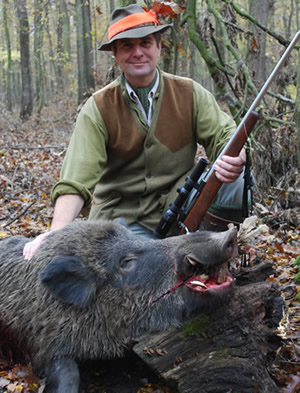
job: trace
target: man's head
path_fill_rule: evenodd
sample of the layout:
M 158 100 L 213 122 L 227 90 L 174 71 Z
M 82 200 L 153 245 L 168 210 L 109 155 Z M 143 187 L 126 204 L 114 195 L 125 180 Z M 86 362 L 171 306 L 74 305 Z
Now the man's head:
M 126 7 L 116 9 L 112 14 L 112 20 L 108 32 L 109 41 L 98 49 L 107 51 L 111 49 L 115 57 L 116 62 L 124 73 L 128 81 L 133 85 L 137 87 L 146 87 L 151 83 L 154 77 L 157 64 L 160 56 L 161 46 L 160 34 L 172 25 L 160 25 L 155 15 L 152 11 L 147 12 L 135 3 Z

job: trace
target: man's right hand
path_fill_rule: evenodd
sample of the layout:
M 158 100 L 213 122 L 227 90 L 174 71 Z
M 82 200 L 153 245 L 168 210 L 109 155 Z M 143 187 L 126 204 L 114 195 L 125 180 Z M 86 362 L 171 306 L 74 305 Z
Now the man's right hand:
M 39 235 L 32 241 L 28 243 L 24 246 L 23 253 L 24 259 L 27 261 L 29 261 L 35 253 L 38 248 L 44 240 L 51 232 L 47 232 Z

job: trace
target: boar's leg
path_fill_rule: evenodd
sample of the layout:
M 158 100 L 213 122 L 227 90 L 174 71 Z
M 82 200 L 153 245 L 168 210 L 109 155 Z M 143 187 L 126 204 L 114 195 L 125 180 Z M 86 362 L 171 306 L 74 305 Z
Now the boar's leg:
M 79 393 L 79 384 L 80 380 L 79 369 L 77 364 L 74 360 L 66 358 L 54 360 L 46 369 L 46 393 Z

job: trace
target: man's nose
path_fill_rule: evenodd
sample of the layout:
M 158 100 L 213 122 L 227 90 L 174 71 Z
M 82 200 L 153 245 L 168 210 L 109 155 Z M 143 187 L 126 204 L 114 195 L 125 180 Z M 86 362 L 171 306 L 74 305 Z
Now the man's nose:
M 133 54 L 136 56 L 142 56 L 143 54 L 143 52 L 141 46 L 137 45 L 133 48 Z

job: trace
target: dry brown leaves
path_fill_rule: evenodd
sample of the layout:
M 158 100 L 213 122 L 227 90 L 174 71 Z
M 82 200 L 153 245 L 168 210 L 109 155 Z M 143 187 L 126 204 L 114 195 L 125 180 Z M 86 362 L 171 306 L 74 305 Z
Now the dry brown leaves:
M 0 118 L 0 184 L 1 188 L 0 201 L 0 238 L 20 234 L 31 237 L 46 231 L 51 221 L 52 209 L 49 198 L 52 186 L 57 180 L 64 155 L 71 133 L 76 113 L 65 106 L 44 109 L 42 118 L 38 121 L 34 118 L 26 122 L 21 122 L 15 114 L 5 113 L 2 107 Z M 283 343 L 278 352 L 272 373 L 278 384 L 283 387 L 282 393 L 295 393 L 299 388 L 299 374 L 300 370 L 299 361 L 299 317 L 300 305 L 296 300 L 296 296 L 300 289 L 295 280 L 297 269 L 293 264 L 299 253 L 300 228 L 290 228 L 284 223 L 278 224 L 275 231 L 265 226 L 263 232 L 257 229 L 263 222 L 255 222 L 255 226 L 247 231 L 257 230 L 250 243 L 246 251 L 250 257 L 250 263 L 256 263 L 257 258 L 266 259 L 273 262 L 275 269 L 275 274 L 268 279 L 277 282 L 282 290 L 282 294 L 285 300 L 285 314 L 278 328 L 278 335 L 282 336 Z M 44 386 L 43 382 L 32 378 L 29 366 L 16 365 L 12 368 L 0 362 L 0 392 L 42 393 Z M 150 385 L 139 388 L 139 393 L 159 393 L 168 392 L 167 388 Z M 75 109 L 75 103 L 70 107 Z
M 300 386 L 300 344 L 299 340 L 300 336 L 300 282 L 295 278 L 298 272 L 300 261 L 300 228 L 291 228 L 284 224 L 278 226 L 276 230 L 272 230 L 269 226 L 263 224 L 263 220 L 259 219 L 254 215 L 245 221 L 239 232 L 239 241 L 241 249 L 248 254 L 250 266 L 260 262 L 262 260 L 272 262 L 274 269 L 274 273 L 266 280 L 276 282 L 279 286 L 284 303 L 283 317 L 277 329 L 276 334 L 282 339 L 282 343 L 277 352 L 275 361 L 270 371 L 274 379 L 282 389 L 282 393 L 294 393 L 299 392 Z

